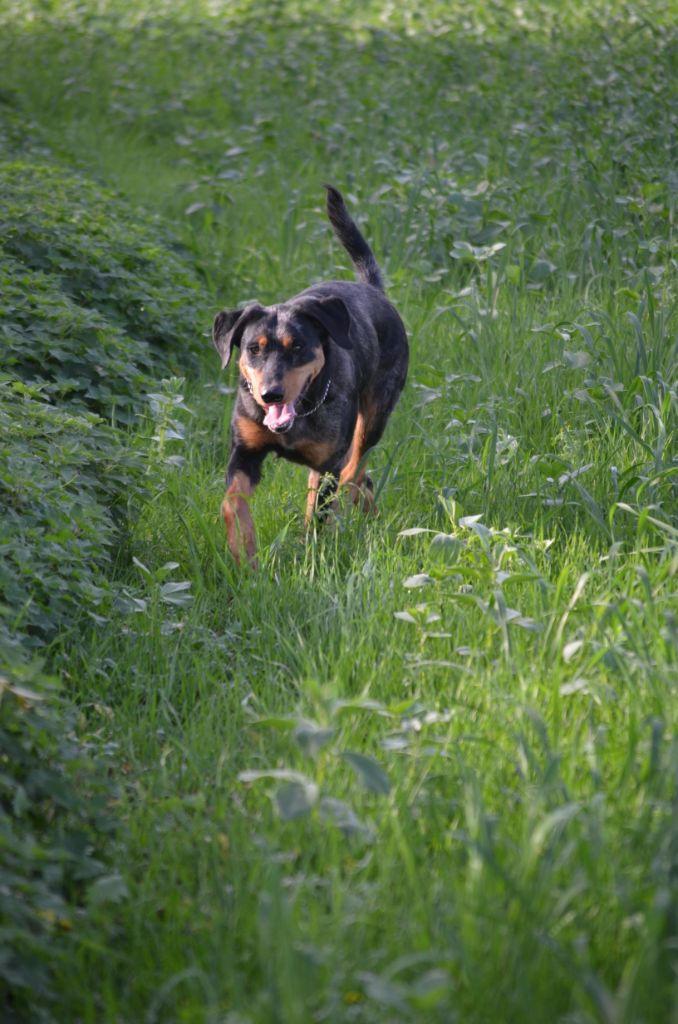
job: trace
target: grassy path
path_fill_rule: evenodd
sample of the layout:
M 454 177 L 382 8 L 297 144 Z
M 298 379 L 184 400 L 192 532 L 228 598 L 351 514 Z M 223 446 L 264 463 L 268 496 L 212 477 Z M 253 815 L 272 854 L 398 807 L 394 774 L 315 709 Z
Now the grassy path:
M 164 387 L 177 400 L 143 424 L 132 441 L 162 473 L 118 563 L 131 604 L 54 654 L 102 743 L 113 743 L 120 787 L 117 888 L 101 901 L 57 985 L 57 1019 L 90 1022 L 503 1021 L 652 1022 L 674 1018 L 677 875 L 676 787 L 677 357 L 674 225 L 676 84 L 675 6 L 582 5 L 571 15 L 544 1 L 522 14 L 507 5 L 406 5 L 388 21 L 378 5 L 275 5 L 237 5 L 227 15 L 207 4 L 176 4 L 162 13 L 112 2 L 84 12 L 63 1 L 49 14 L 23 3 L 4 56 L 21 109 L 47 131 L 54 152 L 173 222 L 215 301 L 195 331 L 204 332 L 220 304 L 285 296 L 314 279 L 347 273 L 321 213 L 321 182 L 329 177 L 350 192 L 412 337 L 413 364 L 406 393 L 372 462 L 381 515 L 369 520 L 347 511 L 333 530 L 303 531 L 304 473 L 271 461 L 253 505 L 262 551 L 261 573 L 237 572 L 228 559 L 218 512 L 227 447 L 229 402 L 207 339 L 203 374 Z

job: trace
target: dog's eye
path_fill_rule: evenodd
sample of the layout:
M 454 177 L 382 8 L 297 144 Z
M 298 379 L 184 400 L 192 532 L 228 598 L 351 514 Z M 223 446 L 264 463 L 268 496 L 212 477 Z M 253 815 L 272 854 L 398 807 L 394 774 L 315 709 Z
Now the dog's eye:
M 258 355 L 260 351 L 259 344 L 250 344 L 248 347 L 248 351 L 249 355 L 254 356 Z

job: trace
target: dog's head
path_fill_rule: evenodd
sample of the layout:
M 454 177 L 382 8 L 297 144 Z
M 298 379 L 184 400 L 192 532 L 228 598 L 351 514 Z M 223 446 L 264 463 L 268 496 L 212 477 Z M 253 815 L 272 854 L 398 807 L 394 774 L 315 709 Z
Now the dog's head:
M 213 341 L 222 358 L 222 368 L 228 366 L 234 345 L 240 348 L 239 368 L 255 400 L 265 412 L 264 424 L 275 432 L 284 432 L 291 427 L 299 411 L 298 405 L 325 365 L 328 345 L 334 343 L 343 348 L 350 348 L 350 316 L 344 301 L 337 296 L 319 297 L 303 296 L 286 304 L 266 308 L 256 303 L 239 310 L 225 310 L 218 314 L 213 324 Z

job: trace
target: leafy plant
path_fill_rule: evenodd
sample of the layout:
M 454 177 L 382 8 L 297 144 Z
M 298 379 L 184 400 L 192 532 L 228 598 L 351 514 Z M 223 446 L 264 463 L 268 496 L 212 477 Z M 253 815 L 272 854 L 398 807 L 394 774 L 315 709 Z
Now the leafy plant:
M 105 854 L 118 823 L 110 805 L 117 793 L 106 772 L 107 752 L 80 737 L 77 712 L 61 697 L 55 680 L 45 676 L 37 665 L 0 673 L 0 970 L 0 1001 L 12 1020 L 34 1021 L 38 1006 L 45 1011 L 52 999 L 54 982 L 80 944 L 90 916 L 101 902 L 124 899 L 125 885 L 121 877 L 109 869 Z
M 328 791 L 325 781 L 329 775 L 344 774 L 343 791 L 351 787 L 341 768 L 342 763 L 349 766 L 361 788 L 374 796 L 388 796 L 391 790 L 391 782 L 386 772 L 376 759 L 363 753 L 346 749 L 339 734 L 342 717 L 348 714 L 380 712 L 389 718 L 393 712 L 368 699 L 348 701 L 326 701 L 319 691 L 316 696 L 319 709 L 324 711 L 325 725 L 306 718 L 280 717 L 255 719 L 253 724 L 258 728 L 270 728 L 290 734 L 297 747 L 314 768 L 314 778 L 293 768 L 281 768 L 242 771 L 239 775 L 240 781 L 247 784 L 263 781 L 274 782 L 273 801 L 278 815 L 284 821 L 296 820 L 317 811 L 318 821 L 331 823 L 347 837 L 356 837 L 365 842 L 371 842 L 374 832 L 373 828 L 361 820 L 352 805 Z M 333 762 L 336 770 L 330 770 Z
M 3 367 L 58 400 L 77 403 L 124 424 L 132 421 L 153 381 L 185 365 L 195 367 L 207 302 L 189 262 L 180 255 L 177 244 L 152 218 L 129 208 L 122 200 L 80 175 L 28 161 L 0 164 L 0 284 L 3 294 L 0 328 Z
M 68 406 L 57 407 L 47 402 L 38 390 L 7 379 L 0 386 L 0 640 L 3 651 L 20 646 L 41 647 L 52 640 L 57 632 L 71 630 L 81 615 L 100 622 L 113 592 L 103 572 L 121 538 L 120 527 L 135 500 L 143 493 L 145 464 L 139 452 L 121 444 L 120 433 L 92 413 L 71 411 Z

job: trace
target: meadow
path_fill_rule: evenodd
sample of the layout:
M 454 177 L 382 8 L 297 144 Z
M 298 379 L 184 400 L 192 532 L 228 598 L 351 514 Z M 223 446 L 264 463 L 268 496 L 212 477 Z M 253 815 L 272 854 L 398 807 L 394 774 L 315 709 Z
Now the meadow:
M 678 309 L 675 225 L 678 178 L 678 3 L 607 3 L 303 0 L 0 0 L 0 850 L 0 1000 L 5 1020 L 94 1024 L 450 1023 L 647 1024 L 678 1020 Z M 252 504 L 259 540 L 260 572 L 232 564 L 219 515 L 236 370 L 221 375 L 209 328 L 217 310 L 253 299 L 275 302 L 318 280 L 352 275 L 322 212 L 324 181 L 339 187 L 374 250 L 411 339 L 411 370 L 405 392 L 370 463 L 380 515 L 342 508 L 332 529 L 303 523 L 306 472 L 270 458 Z

